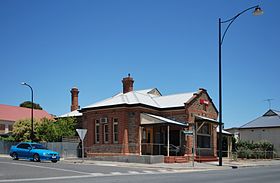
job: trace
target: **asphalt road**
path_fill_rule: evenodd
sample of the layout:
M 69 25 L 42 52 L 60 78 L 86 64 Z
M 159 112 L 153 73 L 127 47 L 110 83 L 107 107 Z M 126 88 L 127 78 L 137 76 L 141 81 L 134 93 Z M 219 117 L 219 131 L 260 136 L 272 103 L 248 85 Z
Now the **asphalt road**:
M 120 182 L 123 183 L 141 183 L 145 182 L 160 183 L 182 183 L 191 182 L 196 183 L 196 182 L 219 183 L 262 183 L 266 182 L 273 183 L 280 183 L 280 166 L 266 166 L 250 168 L 227 169 L 223 170 L 201 171 L 197 172 L 187 171 L 183 172 L 171 171 L 164 169 L 156 169 L 129 167 L 118 167 L 113 164 L 101 165 L 103 164 L 70 164 L 62 161 L 57 163 L 45 162 L 40 163 L 20 160 L 18 161 L 14 161 L 9 158 L 0 158 L 0 182 L 45 182 L 72 183 L 81 182 L 85 183 L 89 182 L 116 183 Z

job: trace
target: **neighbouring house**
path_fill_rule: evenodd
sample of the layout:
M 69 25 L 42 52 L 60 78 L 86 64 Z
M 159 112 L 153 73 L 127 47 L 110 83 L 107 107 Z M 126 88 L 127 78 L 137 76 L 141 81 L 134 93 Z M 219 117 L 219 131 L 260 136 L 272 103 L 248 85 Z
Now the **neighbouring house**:
M 239 132 L 239 127 L 234 127 L 230 128 L 224 130 L 232 134 L 236 141 L 237 143 L 240 139 L 238 138 L 240 137 Z
M 13 125 L 16 121 L 26 119 L 31 119 L 31 109 L 22 107 L 0 104 L 0 134 L 2 135 L 7 134 L 12 131 L 13 127 Z M 34 109 L 33 112 L 34 119 L 39 119 L 46 118 L 53 119 L 53 116 L 51 115 L 47 112 L 43 110 L 38 110 Z
M 239 140 L 243 140 L 256 142 L 261 141 L 267 141 L 271 142 L 274 146 L 274 147 L 279 157 L 280 149 L 280 143 L 279 139 L 280 129 L 280 112 L 275 110 L 269 109 L 268 111 L 261 116 L 245 124 L 238 128 L 227 129 L 227 132 L 228 131 L 237 135 Z
M 187 159 L 192 156 L 192 150 L 194 146 L 195 157 L 211 157 L 216 161 L 217 153 L 217 133 L 216 129 L 218 125 L 217 118 L 218 112 L 211 98 L 205 89 L 201 88 L 197 92 L 192 92 L 168 95 L 162 95 L 160 91 L 156 88 L 141 90 L 134 90 L 133 86 L 134 82 L 133 78 L 129 76 L 122 79 L 123 91 L 111 97 L 104 100 L 71 112 L 64 116 L 77 115 L 82 118 L 82 126 L 87 129 L 87 134 L 85 140 L 87 156 L 112 156 L 135 155 L 153 155 L 176 156 L 182 156 Z

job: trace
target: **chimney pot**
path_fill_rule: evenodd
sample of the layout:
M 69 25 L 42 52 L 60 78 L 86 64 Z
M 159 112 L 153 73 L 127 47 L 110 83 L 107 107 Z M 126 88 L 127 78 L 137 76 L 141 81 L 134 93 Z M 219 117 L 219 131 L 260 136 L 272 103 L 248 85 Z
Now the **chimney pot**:
M 73 87 L 70 92 L 71 92 L 71 111 L 75 111 L 75 110 L 79 109 L 78 98 L 79 91 L 77 87 Z
M 122 82 L 123 84 L 123 93 L 125 93 L 133 91 L 133 85 L 134 81 L 132 77 L 131 78 L 129 73 L 128 76 L 128 77 L 123 78 Z

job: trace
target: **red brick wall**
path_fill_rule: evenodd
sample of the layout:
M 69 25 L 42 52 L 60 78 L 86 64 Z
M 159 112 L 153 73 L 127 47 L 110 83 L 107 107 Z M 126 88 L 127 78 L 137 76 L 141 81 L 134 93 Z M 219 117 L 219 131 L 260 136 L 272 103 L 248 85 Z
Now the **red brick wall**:
M 84 113 L 84 118 L 86 121 L 85 126 L 88 130 L 88 135 L 86 139 L 86 146 L 91 148 L 92 153 L 110 153 L 114 154 L 116 153 L 129 154 L 139 153 L 138 142 L 138 138 L 139 134 L 138 129 L 140 122 L 140 113 L 135 109 L 131 111 L 127 108 L 117 108 L 115 109 L 97 110 L 91 111 Z M 105 117 L 108 119 L 109 139 L 108 143 L 104 142 L 104 124 L 100 124 L 100 141 L 97 145 L 95 142 L 95 120 Z M 118 143 L 115 143 L 113 139 L 113 121 L 114 117 L 118 119 Z
M 186 104 L 186 113 L 188 121 L 192 124 L 194 123 L 195 119 L 195 115 L 208 117 L 209 118 L 213 119 L 217 119 L 218 115 L 218 114 L 214 105 L 212 102 L 212 100 L 208 95 L 204 89 L 203 89 L 198 92 L 198 93 L 194 95 L 194 101 L 193 99 L 191 103 Z M 187 140 L 186 145 L 188 148 L 189 149 L 186 149 L 185 155 L 190 156 L 192 156 L 192 148 L 191 148 L 193 145 L 193 136 L 187 136 Z M 217 144 L 216 139 L 216 128 L 212 128 L 212 131 L 211 144 L 214 150 L 214 156 L 216 153 L 216 148 Z M 200 103 L 200 99 L 203 99 L 209 101 L 209 103 L 206 108 L 206 110 L 204 110 L 203 104 Z M 188 128 L 188 130 L 193 130 L 192 126 L 190 125 Z
M 194 123 L 194 116 L 196 115 L 205 116 L 213 119 L 217 119 L 217 112 L 210 99 L 208 95 L 205 90 L 200 90 L 197 95 L 194 96 L 194 100 L 190 103 L 186 103 L 185 109 L 177 110 L 160 111 L 158 110 L 141 107 L 122 107 L 107 109 L 89 110 L 83 113 L 83 123 L 84 127 L 88 129 L 88 133 L 85 140 L 86 146 L 91 153 L 96 154 L 108 155 L 123 154 L 140 154 L 139 143 L 139 136 L 140 114 L 143 113 L 149 113 L 165 117 L 171 117 L 178 121 Z M 108 117 L 109 133 L 109 142 L 104 144 L 104 137 L 103 133 L 104 129 L 104 125 L 100 123 L 100 143 L 98 144 L 95 143 L 95 120 L 104 117 Z M 119 123 L 118 128 L 118 134 L 119 136 L 118 143 L 113 143 L 113 118 L 118 118 Z M 191 155 L 192 137 L 188 135 L 186 143 L 187 148 L 184 154 L 188 156 Z M 205 99 L 210 101 L 210 102 L 205 112 L 203 107 L 200 103 L 200 99 Z M 217 133 L 213 127 L 213 140 Z M 212 140 L 212 145 L 216 147 L 216 142 Z M 186 130 L 193 130 L 189 126 Z

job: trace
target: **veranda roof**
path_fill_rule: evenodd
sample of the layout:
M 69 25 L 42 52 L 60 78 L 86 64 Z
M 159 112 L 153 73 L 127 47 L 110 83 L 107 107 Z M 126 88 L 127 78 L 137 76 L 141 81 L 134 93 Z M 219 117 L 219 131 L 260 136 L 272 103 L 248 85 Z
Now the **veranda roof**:
M 185 123 L 184 123 L 172 120 L 164 117 L 151 114 L 143 113 L 141 113 L 141 125 L 146 125 L 163 124 L 169 124 L 183 126 L 189 126 Z
M 210 118 L 202 116 L 197 116 L 196 114 L 195 119 L 197 121 L 205 121 L 217 124 L 219 123 L 217 120 Z

